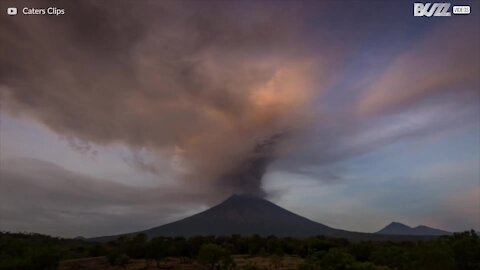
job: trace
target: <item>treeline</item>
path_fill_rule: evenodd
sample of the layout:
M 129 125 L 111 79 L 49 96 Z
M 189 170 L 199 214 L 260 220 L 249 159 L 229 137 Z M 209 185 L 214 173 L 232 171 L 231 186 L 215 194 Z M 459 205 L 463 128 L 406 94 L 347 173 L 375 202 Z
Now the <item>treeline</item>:
M 62 239 L 38 234 L 16 233 L 0 232 L 0 270 L 13 269 L 17 270 L 30 269 L 39 270 L 56 269 L 59 261 L 65 259 L 87 257 L 91 255 L 94 247 L 88 242 L 69 239 Z
M 202 236 L 189 238 L 177 237 L 160 237 L 149 240 L 142 234 L 131 237 L 124 236 L 107 243 L 92 243 L 85 241 L 60 239 L 34 234 L 22 234 L 0 233 L 0 269 L 56 269 L 60 260 L 75 258 L 105 256 L 112 265 L 126 266 L 131 259 L 144 259 L 147 265 L 159 265 L 168 257 L 176 257 L 197 262 L 205 269 L 238 269 L 232 256 L 240 254 L 253 256 L 270 257 L 272 270 L 279 266 L 284 256 L 296 256 L 304 260 L 298 269 L 309 270 L 385 270 L 396 269 L 475 270 L 480 270 L 480 238 L 474 231 L 469 231 L 426 241 L 406 242 L 353 242 L 343 239 L 320 236 L 301 239 L 296 238 L 268 236 L 269 237 L 235 235 L 226 237 Z M 253 265 L 243 269 L 261 269 Z

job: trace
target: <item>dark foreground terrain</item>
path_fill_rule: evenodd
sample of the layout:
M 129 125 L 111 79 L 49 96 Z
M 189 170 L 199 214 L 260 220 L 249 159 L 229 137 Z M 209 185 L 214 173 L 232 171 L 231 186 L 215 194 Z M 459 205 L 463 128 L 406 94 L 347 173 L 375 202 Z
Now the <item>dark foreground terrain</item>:
M 148 240 L 147 235 L 141 234 L 129 237 L 125 236 L 106 243 L 91 242 L 80 239 L 63 239 L 35 234 L 0 233 L 0 269 L 60 269 L 64 270 L 83 269 L 216 269 L 307 269 L 336 270 L 361 269 L 366 270 L 395 269 L 476 270 L 480 269 L 480 238 L 473 230 L 428 240 L 408 241 L 369 241 L 351 242 L 345 239 L 320 236 L 300 238 L 265 236 L 201 236 L 187 238 L 181 237 L 159 237 Z

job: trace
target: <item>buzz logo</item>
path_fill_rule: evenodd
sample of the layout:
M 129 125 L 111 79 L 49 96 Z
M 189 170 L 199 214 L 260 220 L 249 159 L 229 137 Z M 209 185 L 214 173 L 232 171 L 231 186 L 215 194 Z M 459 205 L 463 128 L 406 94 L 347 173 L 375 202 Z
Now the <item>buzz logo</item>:
M 451 12 L 449 11 L 451 4 L 449 3 L 424 3 L 426 4 L 420 3 L 414 3 L 414 8 L 413 10 L 414 16 L 420 17 L 424 16 L 428 17 L 435 16 L 451 16 Z

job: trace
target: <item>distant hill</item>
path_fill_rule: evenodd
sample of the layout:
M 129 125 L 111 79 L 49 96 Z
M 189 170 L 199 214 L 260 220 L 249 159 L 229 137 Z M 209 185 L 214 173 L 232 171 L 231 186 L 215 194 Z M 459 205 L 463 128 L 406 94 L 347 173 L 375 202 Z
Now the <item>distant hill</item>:
M 401 223 L 397 222 L 392 222 L 384 228 L 374 234 L 391 235 L 403 235 L 426 236 L 434 236 L 447 235 L 451 234 L 451 232 L 429 227 L 422 225 L 415 227 L 411 227 Z
M 298 215 L 276 205 L 264 199 L 252 196 L 244 195 L 233 195 L 220 204 L 200 213 L 191 216 L 178 221 L 143 231 L 125 234 L 123 235 L 131 235 L 140 233 L 144 233 L 150 238 L 161 236 L 180 236 L 187 237 L 201 235 L 214 235 L 216 236 L 238 234 L 243 235 L 252 235 L 256 234 L 264 236 L 273 235 L 277 236 L 304 237 L 319 235 L 347 238 L 353 240 L 396 240 L 389 236 L 376 234 L 353 232 L 337 229 L 313 221 Z M 91 238 L 92 241 L 108 241 L 117 238 L 119 235 Z M 395 237 L 401 240 L 407 240 L 407 237 Z

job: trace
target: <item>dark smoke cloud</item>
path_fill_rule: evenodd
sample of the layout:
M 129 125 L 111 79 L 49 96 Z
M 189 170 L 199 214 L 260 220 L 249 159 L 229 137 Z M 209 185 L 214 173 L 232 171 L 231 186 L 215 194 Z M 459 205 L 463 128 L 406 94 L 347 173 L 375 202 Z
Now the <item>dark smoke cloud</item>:
M 456 123 L 478 121 L 478 54 L 479 38 L 471 15 L 446 27 L 440 25 L 422 33 L 416 41 L 406 24 L 421 22 L 396 11 L 398 6 L 374 3 L 389 12 L 358 12 L 356 7 L 366 9 L 365 5 L 348 2 L 351 11 L 344 11 L 344 2 L 326 3 L 326 8 L 296 2 L 220 1 L 145 1 L 141 4 L 131 1 L 63 1 L 57 3 L 68 11 L 68 16 L 34 16 L 0 17 L 0 87 L 2 110 L 31 117 L 73 142 L 72 147 L 81 152 L 95 151 L 90 145 L 128 145 L 134 154 L 125 160 L 141 170 L 162 175 L 162 166 L 169 161 L 181 170 L 181 177 L 189 187 L 222 195 L 233 192 L 265 195 L 261 178 L 269 168 L 307 172 L 313 167 L 328 172 L 333 170 L 325 167 L 403 138 L 436 131 Z M 362 39 L 388 35 L 388 39 L 364 52 L 371 59 L 353 67 L 363 76 L 371 76 L 365 70 L 379 70 L 368 83 L 351 83 L 353 89 L 335 89 L 343 99 L 331 100 L 323 96 L 324 90 L 338 82 L 352 80 L 345 68 L 358 52 L 368 47 Z M 135 152 L 144 148 L 156 155 L 159 160 L 143 158 Z M 28 2 L 24 5 L 42 7 L 52 2 Z M 304 26 L 306 15 L 316 18 L 314 23 Z M 326 178 L 340 179 L 334 169 Z M 345 13 L 341 21 L 337 15 L 339 8 Z M 324 107 L 335 107 L 332 113 Z M 411 41 L 406 47 L 404 39 Z
M 245 3 L 162 1 L 145 2 L 141 5 L 130 1 L 101 2 L 96 1 L 68 2 L 58 2 L 69 13 L 64 16 L 23 16 L 21 20 L 2 17 L 0 35 L 1 64 L 0 71 L 1 93 L 4 107 L 12 113 L 27 115 L 42 122 L 54 131 L 68 138 L 70 145 L 81 152 L 92 152 L 90 144 L 126 144 L 133 149 L 146 148 L 162 157 L 168 156 L 180 160 L 185 172 L 183 178 L 200 188 L 230 192 L 265 194 L 261 186 L 261 179 L 268 165 L 274 158 L 274 144 L 263 144 L 280 132 L 290 132 L 302 127 L 304 120 L 309 118 L 305 109 L 313 93 L 309 84 L 312 67 L 298 30 L 302 22 L 297 14 L 300 8 L 296 3 L 283 3 L 279 6 L 268 3 Z M 155 164 L 145 162 L 134 155 L 131 165 L 161 175 Z M 26 6 L 41 7 L 47 2 L 27 3 Z
M 275 147 L 284 134 L 276 134 L 262 142 L 258 143 L 247 157 L 239 164 L 228 170 L 226 174 L 220 178 L 219 186 L 225 186 L 225 183 L 229 183 L 227 187 L 232 192 L 254 195 L 264 197 L 266 194 L 262 186 L 262 179 L 266 172 L 267 168 L 275 158 Z
M 0 16 L 0 112 L 41 123 L 60 136 L 73 149 L 105 164 L 91 171 L 79 164 L 81 174 L 38 160 L 5 160 L 16 156 L 15 147 L 0 145 L 0 224 L 3 230 L 32 231 L 67 236 L 90 236 L 129 232 L 155 226 L 200 211 L 194 206 L 217 203 L 232 193 L 246 193 L 273 198 L 292 192 L 306 197 L 325 196 L 322 192 L 306 195 L 301 187 L 302 177 L 333 183 L 350 179 L 358 157 L 393 143 L 439 136 L 467 128 L 478 130 L 480 97 L 478 16 L 474 14 L 448 19 L 423 19 L 411 16 L 411 3 L 403 1 L 320 1 L 153 1 L 102 0 L 32 1 L 0 0 L 0 11 L 12 5 L 43 8 L 49 6 L 65 8 L 67 16 Z M 120 172 L 117 155 L 130 166 L 159 178 L 158 184 L 147 187 L 134 187 L 94 178 L 99 174 L 110 179 L 132 177 L 129 183 L 139 184 L 135 178 L 152 177 L 138 172 Z M 19 155 L 41 157 L 44 150 L 38 150 L 35 134 L 24 136 L 25 130 L 1 122 L 2 134 L 20 134 L 19 144 L 26 142 Z M 477 193 L 455 195 L 453 211 L 460 213 L 451 224 L 477 215 L 461 211 L 466 205 L 476 206 Z M 321 211 L 328 222 L 328 208 L 342 212 L 345 193 L 335 193 Z M 358 177 L 357 187 L 386 195 L 379 186 Z M 393 207 L 383 207 L 379 213 L 395 212 L 408 190 L 397 192 Z M 53 159 L 66 168 L 75 169 L 67 159 L 70 153 L 58 152 Z M 374 175 L 387 168 L 375 165 L 378 155 L 371 164 L 361 164 Z M 465 176 L 454 170 L 445 179 L 475 179 L 475 173 Z M 432 204 L 415 182 L 413 186 L 424 203 Z M 57 142 L 47 142 L 45 146 L 52 152 L 58 148 Z M 373 209 L 387 202 L 383 199 L 372 205 Z M 472 10 L 478 10 L 478 4 L 471 1 Z M 360 202 L 372 200 L 368 193 Z M 115 161 L 108 162 L 109 155 L 115 155 Z M 363 216 L 352 222 L 362 224 Z M 443 215 L 452 216 L 441 206 Z M 469 202 L 456 201 L 465 197 Z

